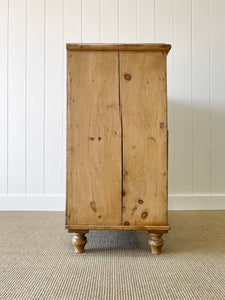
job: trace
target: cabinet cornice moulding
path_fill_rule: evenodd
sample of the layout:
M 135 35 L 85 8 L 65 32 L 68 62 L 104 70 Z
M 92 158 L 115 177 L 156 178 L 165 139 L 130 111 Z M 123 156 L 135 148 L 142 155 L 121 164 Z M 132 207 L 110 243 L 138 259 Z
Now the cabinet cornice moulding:
M 165 51 L 167 54 L 170 50 L 172 45 L 168 44 L 147 43 L 145 44 L 95 44 L 75 44 L 67 43 L 66 46 L 67 50 L 80 51 L 78 50 L 93 51 L 143 51 Z

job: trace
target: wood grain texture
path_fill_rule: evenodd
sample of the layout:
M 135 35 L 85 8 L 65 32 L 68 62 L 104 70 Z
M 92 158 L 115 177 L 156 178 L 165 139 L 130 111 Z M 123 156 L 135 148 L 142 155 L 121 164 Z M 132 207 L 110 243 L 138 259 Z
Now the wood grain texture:
M 68 51 L 68 107 L 67 140 L 67 224 L 88 224 L 121 225 L 121 199 L 122 195 L 121 188 L 121 125 L 119 103 L 118 52 L 105 52 L 97 51 L 93 52 L 85 51 Z
M 134 51 L 164 51 L 168 53 L 171 48 L 171 45 L 167 44 L 158 44 L 154 43 L 150 44 L 104 44 L 71 44 L 69 43 L 66 45 L 68 50 L 81 51 L 79 50 L 94 51 L 117 51 L 121 50 Z
M 80 230 L 147 230 L 153 232 L 158 232 L 158 231 L 166 233 L 167 232 L 172 228 L 168 225 L 151 226 L 139 225 L 130 226 L 116 225 L 109 225 L 111 226 L 103 225 L 95 225 L 85 224 L 83 225 L 66 225 L 65 228 L 68 229 L 68 232 L 76 232 Z
M 87 238 L 86 238 L 85 234 L 89 232 L 87 231 L 78 231 L 80 232 L 75 232 L 73 238 L 72 237 L 72 242 L 74 246 L 76 254 L 77 253 L 81 253 L 85 252 L 84 249 L 85 246 L 87 242 Z
M 149 246 L 150 244 L 152 254 L 157 255 L 161 254 L 161 250 L 164 244 L 164 242 L 162 238 L 163 233 L 159 232 L 153 232 L 149 231 L 150 238 L 149 241 Z
M 123 225 L 167 225 L 167 200 L 168 196 L 167 187 L 167 119 L 166 72 L 166 54 L 162 52 L 132 52 L 120 51 L 120 68 L 122 117 L 123 127 Z

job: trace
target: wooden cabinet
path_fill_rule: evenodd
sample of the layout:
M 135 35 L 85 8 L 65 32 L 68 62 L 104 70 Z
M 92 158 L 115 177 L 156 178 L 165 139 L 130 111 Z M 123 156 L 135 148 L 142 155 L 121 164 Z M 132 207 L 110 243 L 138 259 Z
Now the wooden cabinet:
M 148 230 L 150 237 L 149 243 L 153 254 L 159 254 L 163 245 L 162 234 L 168 232 L 168 191 L 167 187 L 168 177 L 168 152 L 166 58 L 171 46 L 164 44 L 107 44 L 67 44 L 67 163 L 66 229 L 74 234 L 73 243 L 77 253 L 83 252 L 87 240 L 84 234 L 91 230 Z

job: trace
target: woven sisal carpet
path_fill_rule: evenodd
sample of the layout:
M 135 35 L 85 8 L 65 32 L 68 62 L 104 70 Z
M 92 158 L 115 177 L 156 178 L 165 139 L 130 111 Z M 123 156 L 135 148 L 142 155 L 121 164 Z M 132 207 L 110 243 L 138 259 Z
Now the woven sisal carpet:
M 64 213 L 60 212 L 0 212 L 0 299 L 130 299 L 191 299 L 211 299 L 225 299 L 225 211 L 188 211 L 184 212 L 169 212 L 169 219 L 172 230 L 164 236 L 165 244 L 161 256 L 152 256 L 147 242 L 148 236 L 146 232 L 112 231 L 92 231 L 87 235 L 88 241 L 85 254 L 75 254 L 73 246 L 71 242 L 72 234 L 68 234 L 64 227 Z

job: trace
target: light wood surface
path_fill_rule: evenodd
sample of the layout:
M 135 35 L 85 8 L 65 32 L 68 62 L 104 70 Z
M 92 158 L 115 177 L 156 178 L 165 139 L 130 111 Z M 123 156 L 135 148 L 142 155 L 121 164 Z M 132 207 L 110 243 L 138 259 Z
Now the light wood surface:
M 81 225 L 77 224 L 79 225 L 66 225 L 66 229 L 68 229 L 68 232 L 76 232 L 80 230 L 122 230 L 148 230 L 155 231 L 153 230 L 168 231 L 170 228 L 170 226 L 166 225 L 151 226 L 139 225 L 132 226 L 114 225 L 106 226 L 108 225 L 97 225 L 87 224 Z
M 68 54 L 68 90 L 67 143 L 67 193 L 66 226 L 69 232 L 74 232 L 73 242 L 76 252 L 82 253 L 87 240 L 84 233 L 90 230 L 147 230 L 151 236 L 149 242 L 153 254 L 160 254 L 163 245 L 162 234 L 167 233 L 170 228 L 168 224 L 168 157 L 167 102 L 166 63 L 166 57 L 171 45 L 159 44 L 105 45 L 99 44 L 67 44 Z
M 152 43 L 154 44 L 149 44 L 145 43 L 147 44 L 67 44 L 67 49 L 77 51 L 81 50 L 90 51 L 111 51 L 113 50 L 118 51 L 122 50 L 137 51 L 164 51 L 168 53 L 171 48 L 171 45 L 167 44 L 160 44 Z
M 84 252 L 84 248 L 87 242 L 87 238 L 86 238 L 85 234 L 89 232 L 87 231 L 78 231 L 80 232 L 75 232 L 73 238 L 72 237 L 72 242 L 74 246 L 76 254 L 77 253 L 82 253 Z
M 121 225 L 121 153 L 121 127 L 119 101 L 118 56 L 118 52 L 114 51 L 100 52 L 102 51 L 68 51 L 68 110 L 67 133 L 67 208 L 66 221 L 68 225 L 77 224 L 81 225 L 84 224 Z
M 161 52 L 120 51 L 120 84 L 122 112 L 123 134 L 123 225 L 168 225 L 167 214 L 167 128 L 166 63 L 166 54 Z
M 150 237 L 149 242 L 149 246 L 150 244 L 152 254 L 157 255 L 161 254 L 161 250 L 164 244 L 164 242 L 162 238 L 163 233 L 161 232 L 149 232 Z

